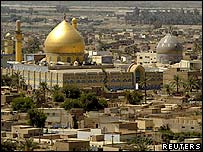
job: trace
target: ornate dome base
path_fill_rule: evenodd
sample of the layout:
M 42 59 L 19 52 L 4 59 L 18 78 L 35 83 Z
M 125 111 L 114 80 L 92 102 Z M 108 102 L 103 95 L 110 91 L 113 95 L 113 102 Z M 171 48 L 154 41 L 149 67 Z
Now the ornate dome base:
M 84 60 L 84 54 L 82 53 L 62 53 L 64 54 L 56 53 L 47 53 L 46 56 L 46 61 L 49 63 L 65 62 L 70 63 L 74 63 L 74 61 L 79 61 L 77 62 L 82 63 Z

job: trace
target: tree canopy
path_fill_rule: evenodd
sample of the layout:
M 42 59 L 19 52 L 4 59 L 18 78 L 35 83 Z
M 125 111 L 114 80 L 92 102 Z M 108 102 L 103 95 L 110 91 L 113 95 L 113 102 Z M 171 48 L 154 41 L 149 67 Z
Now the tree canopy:
M 34 107 L 34 102 L 32 98 L 28 97 L 16 97 L 18 98 L 14 98 L 12 101 L 12 104 L 11 104 L 13 111 L 26 112 Z
M 73 85 L 65 85 L 62 89 L 63 93 L 65 94 L 66 98 L 70 98 L 75 99 L 79 98 L 81 94 L 81 92 L 79 88 Z
M 45 126 L 45 122 L 47 118 L 47 116 L 41 111 L 37 109 L 30 109 L 28 112 L 28 116 L 29 120 L 28 123 L 32 126 L 39 128 L 43 128 Z
M 127 98 L 128 103 L 135 105 L 140 104 L 140 103 L 143 99 L 143 96 L 141 92 L 140 91 L 136 91 L 130 92 L 131 91 L 126 91 L 125 94 L 126 100 Z
M 70 110 L 72 108 L 82 108 L 86 111 L 92 111 L 96 110 L 94 111 L 100 110 L 108 106 L 107 101 L 105 99 L 101 99 L 97 98 L 95 94 L 89 93 L 85 94 L 83 93 L 80 98 L 76 99 L 69 99 L 71 98 L 66 99 L 64 103 L 63 102 L 62 107 L 66 109 L 66 110 Z

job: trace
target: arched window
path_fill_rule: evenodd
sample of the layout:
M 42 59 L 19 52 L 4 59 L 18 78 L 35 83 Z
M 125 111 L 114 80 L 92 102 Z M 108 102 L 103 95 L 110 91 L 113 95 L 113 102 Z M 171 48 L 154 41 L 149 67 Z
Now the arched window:
M 140 70 L 136 71 L 136 82 L 139 82 L 140 80 L 140 71 L 138 71 Z
M 88 80 L 88 83 L 92 83 L 92 80 Z

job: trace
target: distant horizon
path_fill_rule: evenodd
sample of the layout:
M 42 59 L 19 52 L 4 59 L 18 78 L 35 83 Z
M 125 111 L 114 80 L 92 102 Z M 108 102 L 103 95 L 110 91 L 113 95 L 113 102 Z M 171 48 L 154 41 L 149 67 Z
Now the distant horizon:
M 191 8 L 192 7 L 198 8 L 202 8 L 202 1 L 1 1 L 1 6 L 2 4 L 15 5 L 19 5 L 17 4 L 24 5 L 35 5 L 39 6 L 46 5 L 58 5 L 71 6 L 69 7 L 76 6 L 80 6 L 103 7 L 143 7 L 161 7 L 165 8 L 176 7 L 174 8 L 180 7 L 178 8 L 185 7 Z M 109 3 L 108 4 L 108 5 L 105 4 Z

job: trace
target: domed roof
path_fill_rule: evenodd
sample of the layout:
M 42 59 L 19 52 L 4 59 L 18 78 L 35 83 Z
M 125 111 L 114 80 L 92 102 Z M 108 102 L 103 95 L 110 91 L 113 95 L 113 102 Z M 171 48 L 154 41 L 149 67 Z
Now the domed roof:
M 77 23 L 77 19 L 75 18 L 73 18 L 72 21 L 73 24 L 76 24 Z
M 160 40 L 157 46 L 156 50 L 158 54 L 167 54 L 182 53 L 182 47 L 175 36 L 170 35 L 172 34 L 167 34 L 165 37 Z
M 44 49 L 45 53 L 84 53 L 85 46 L 83 38 L 81 36 L 77 30 L 70 25 L 67 21 L 64 20 L 54 28 L 49 34 L 46 39 L 44 43 Z

